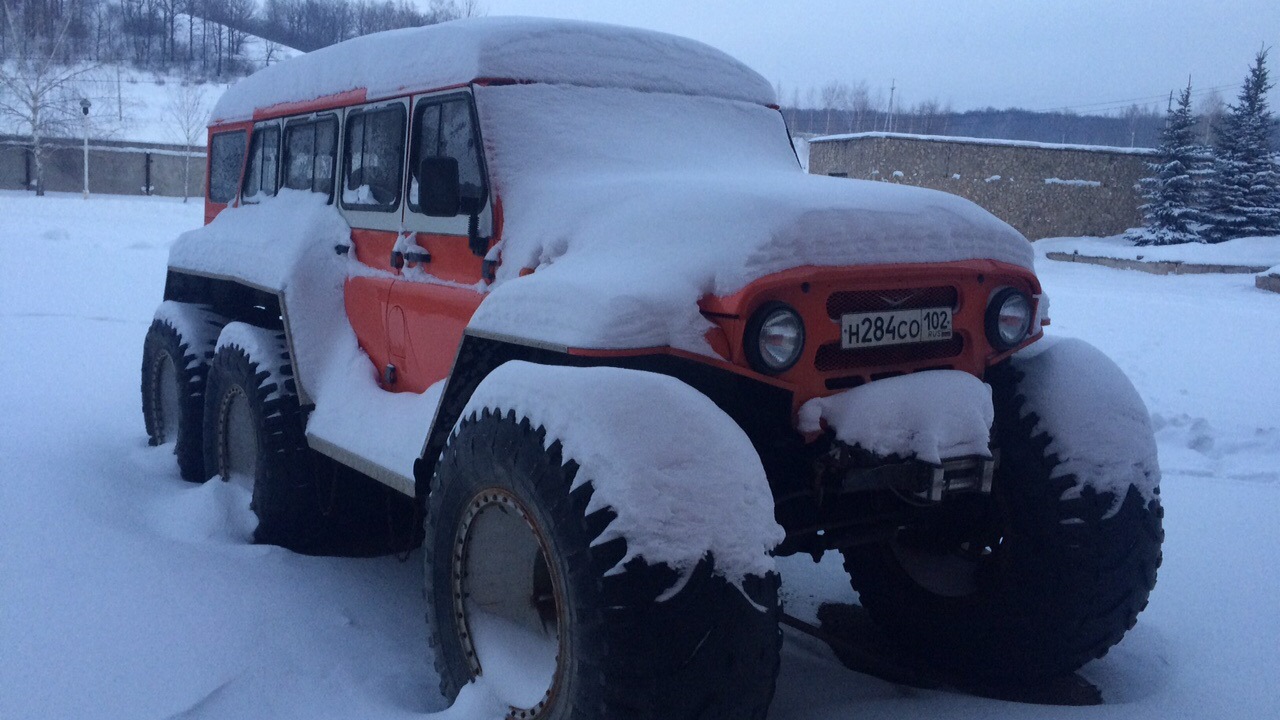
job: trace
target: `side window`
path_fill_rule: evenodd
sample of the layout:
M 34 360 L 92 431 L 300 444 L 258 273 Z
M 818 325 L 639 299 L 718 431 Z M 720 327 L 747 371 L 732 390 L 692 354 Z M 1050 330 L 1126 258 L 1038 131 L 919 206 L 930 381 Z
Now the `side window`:
M 279 127 L 265 127 L 254 130 L 251 142 L 249 162 L 242 191 L 242 200 L 247 203 L 259 202 L 264 196 L 275 196 L 278 187 Z
M 402 183 L 405 119 L 403 106 L 397 105 L 377 110 L 356 112 L 349 115 L 346 127 L 344 149 L 344 175 L 341 198 L 343 206 L 350 209 L 372 211 L 394 211 L 399 205 L 399 191 Z
M 485 179 L 481 163 L 480 148 L 468 99 L 459 97 L 441 102 L 423 101 L 419 103 L 415 116 L 415 126 L 410 171 L 410 209 L 417 212 L 418 163 L 422 157 L 451 157 L 458 160 L 460 188 L 464 209 L 478 210 L 484 206 L 486 195 Z
M 337 127 L 336 118 L 331 117 L 318 120 L 291 124 L 285 130 L 285 187 L 321 193 L 332 198 L 333 170 L 335 163 Z
M 244 159 L 246 131 L 235 131 L 212 135 L 209 153 L 209 168 L 208 197 L 211 202 L 222 204 L 229 203 L 234 199 Z

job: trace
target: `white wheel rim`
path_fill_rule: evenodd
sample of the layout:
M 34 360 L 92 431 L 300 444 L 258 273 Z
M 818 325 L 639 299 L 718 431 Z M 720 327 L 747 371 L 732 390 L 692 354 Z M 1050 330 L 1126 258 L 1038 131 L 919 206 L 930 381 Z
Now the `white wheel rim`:
M 555 573 L 546 542 L 519 501 L 502 490 L 486 490 L 472 499 L 457 534 L 453 556 L 454 612 L 464 650 L 474 675 L 485 677 L 493 691 L 510 706 L 509 718 L 537 718 L 550 704 L 560 679 L 560 648 L 563 633 L 559 620 L 564 614 L 561 584 Z
M 166 352 L 160 360 L 155 381 L 157 408 L 159 416 L 157 425 L 161 435 L 160 439 L 162 444 L 175 442 L 178 436 L 180 407 L 177 372 L 173 358 Z
M 237 387 L 230 391 L 224 400 L 223 409 L 223 434 L 224 438 L 222 475 L 224 480 L 235 483 L 251 490 L 256 476 L 257 456 L 257 434 L 252 410 L 247 396 L 241 388 Z

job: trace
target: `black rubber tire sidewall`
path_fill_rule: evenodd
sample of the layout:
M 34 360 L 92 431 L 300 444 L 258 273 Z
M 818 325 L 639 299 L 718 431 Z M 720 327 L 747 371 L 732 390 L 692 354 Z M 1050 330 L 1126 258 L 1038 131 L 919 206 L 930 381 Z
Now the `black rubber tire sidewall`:
M 256 438 L 256 474 L 254 478 L 251 507 L 259 520 L 253 539 L 258 543 L 279 545 L 301 553 L 320 554 L 325 552 L 329 526 L 327 485 L 316 482 L 319 474 L 304 440 L 303 420 L 296 396 L 270 381 L 271 374 L 259 366 L 280 360 L 251 358 L 240 346 L 228 345 L 218 349 L 213 358 L 208 375 L 203 416 L 205 443 L 205 466 L 211 475 L 220 475 L 227 430 L 221 419 L 221 408 L 232 393 L 243 393 L 248 401 Z
M 206 378 L 209 365 L 202 348 L 192 348 L 192 339 L 184 337 L 170 322 L 156 318 L 145 336 L 141 374 L 142 411 L 150 444 L 154 446 L 174 441 L 174 449 L 181 477 L 190 482 L 202 482 L 210 476 L 205 472 L 203 438 L 203 413 Z M 166 361 L 171 361 L 174 369 L 173 380 L 177 386 L 178 410 L 176 438 L 165 437 L 165 421 L 159 395 L 160 371 Z
M 451 553 L 465 507 L 483 489 L 498 488 L 517 498 L 546 536 L 556 571 L 564 581 L 568 625 L 561 651 L 562 681 L 547 717 L 556 720 L 690 720 L 696 718 L 764 719 L 775 687 L 781 639 L 778 623 L 778 577 L 748 578 L 746 590 L 753 602 L 715 572 L 712 558 L 701 563 L 673 599 L 655 601 L 677 578 L 675 571 L 633 559 L 620 574 L 605 576 L 627 552 L 623 539 L 591 546 L 614 517 L 610 510 L 585 513 L 593 491 L 589 481 L 570 491 L 578 465 L 562 457 L 559 442 L 544 448 L 544 432 L 523 421 L 486 412 L 463 423 L 438 463 L 426 512 L 424 554 L 428 623 L 443 695 L 452 700 L 471 677 L 453 615 Z
M 843 554 L 851 582 L 871 618 L 906 650 L 945 672 L 973 681 L 1033 681 L 1066 674 L 1103 655 L 1133 627 L 1154 586 L 1161 557 L 1163 511 L 1157 498 L 1148 502 L 1136 488 L 1130 488 L 1113 515 L 1115 496 L 1086 488 L 1077 498 L 1061 499 L 1076 483 L 1074 476 L 1053 477 L 1059 459 L 1048 450 L 1052 438 L 1034 430 L 1039 420 L 1034 414 L 1022 415 L 1023 398 L 1015 394 L 1017 372 L 1005 364 L 990 373 L 996 412 L 995 432 L 1002 457 L 993 495 L 1004 521 L 1004 536 L 998 561 L 986 570 L 988 579 L 974 596 L 946 597 L 929 592 L 907 576 L 891 549 L 884 546 L 850 549 Z

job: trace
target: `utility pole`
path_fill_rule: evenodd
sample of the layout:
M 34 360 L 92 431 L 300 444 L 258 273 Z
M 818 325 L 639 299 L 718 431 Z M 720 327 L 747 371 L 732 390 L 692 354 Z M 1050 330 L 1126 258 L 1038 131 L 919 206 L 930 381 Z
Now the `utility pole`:
M 89 98 L 81 98 L 80 103 L 82 111 L 83 139 L 83 199 L 89 199 L 89 125 L 88 116 L 91 105 Z
M 894 98 L 896 87 L 896 78 L 891 81 L 891 90 L 888 103 L 888 107 L 886 115 L 885 128 L 886 133 L 892 131 L 893 110 Z

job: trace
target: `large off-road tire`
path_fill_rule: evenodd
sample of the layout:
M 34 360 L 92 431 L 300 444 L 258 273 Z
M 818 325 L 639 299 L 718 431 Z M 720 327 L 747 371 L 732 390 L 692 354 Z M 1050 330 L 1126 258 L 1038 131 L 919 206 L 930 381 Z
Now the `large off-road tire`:
M 1016 393 L 1017 371 L 1006 364 L 990 373 L 996 416 L 993 432 L 1002 454 L 991 498 L 962 514 L 941 516 L 933 522 L 900 530 L 891 544 L 845 550 L 845 567 L 866 611 L 903 649 L 956 678 L 982 682 L 1036 681 L 1068 673 L 1103 655 L 1132 628 L 1155 583 L 1161 556 L 1163 510 L 1157 497 L 1149 501 L 1132 485 L 1122 498 L 1087 487 L 1077 496 L 1067 492 L 1077 484 L 1073 474 L 1054 475 L 1060 459 L 1048 449 L 1054 439 L 1036 429 L 1039 418 L 1033 413 L 1022 416 L 1024 398 Z
M 157 316 L 148 331 L 144 343 L 141 377 L 142 410 L 150 445 L 157 446 L 173 443 L 181 478 L 191 482 L 202 482 L 209 476 L 205 473 L 202 422 L 206 377 L 213 348 L 219 326 L 180 329 L 169 319 Z
M 478 674 L 512 708 L 509 717 L 566 720 L 686 720 L 694 718 L 764 719 L 773 693 L 779 660 L 778 577 L 748 578 L 745 595 L 714 572 L 713 559 L 705 559 L 671 598 L 658 600 L 678 578 L 674 571 L 633 558 L 620 573 L 608 574 L 627 552 L 623 538 L 593 545 L 614 517 L 609 509 L 588 510 L 593 491 L 590 481 L 573 487 L 578 467 L 556 441 L 544 447 L 545 432 L 515 418 L 486 411 L 463 422 L 444 452 L 433 479 L 425 523 L 425 593 L 429 608 L 428 621 L 442 693 L 451 699 Z M 506 621 L 507 635 L 495 641 L 493 628 Z M 518 676 L 535 680 L 517 688 Z
M 331 485 L 321 481 L 315 459 L 305 443 L 303 419 L 292 377 L 292 368 L 282 334 L 237 323 L 227 326 L 253 342 L 222 342 L 215 353 L 208 373 L 203 414 L 205 465 L 210 474 L 247 486 L 252 492 L 251 507 L 259 521 L 253 537 L 258 543 L 279 545 L 306 554 L 324 553 L 329 550 Z

